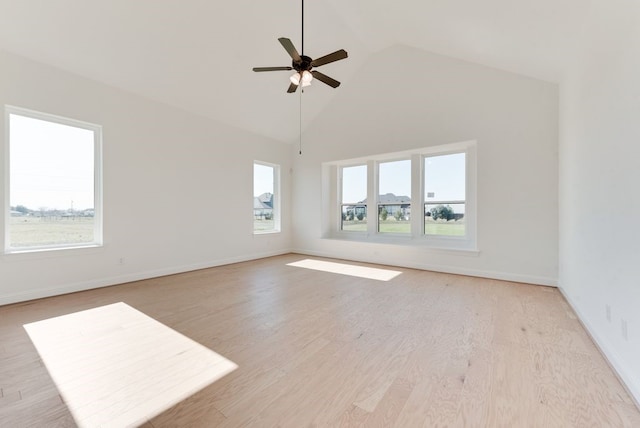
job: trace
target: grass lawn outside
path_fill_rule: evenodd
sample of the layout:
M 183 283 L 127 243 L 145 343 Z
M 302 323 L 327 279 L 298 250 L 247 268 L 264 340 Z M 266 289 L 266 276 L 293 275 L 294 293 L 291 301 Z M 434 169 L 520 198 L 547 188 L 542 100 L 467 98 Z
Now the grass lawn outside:
M 466 229 L 464 221 L 460 220 L 442 221 L 425 220 L 425 235 L 448 236 L 465 236 Z M 411 232 L 411 228 L 410 221 L 397 221 L 394 219 L 388 219 L 384 221 L 379 220 L 379 233 L 390 233 L 407 234 Z M 367 232 L 367 224 L 366 219 L 362 221 L 342 221 L 342 231 Z
M 93 242 L 94 238 L 94 217 L 37 217 L 23 216 L 21 217 L 10 217 L 9 234 L 11 246 L 15 248 L 38 247 L 61 244 L 84 244 Z
M 453 220 L 449 221 L 439 221 L 425 220 L 425 235 L 452 236 L 465 236 L 466 229 L 464 221 L 457 221 Z
M 254 219 L 254 232 L 256 232 L 273 231 L 275 227 L 275 223 L 274 220 L 256 219 Z
M 342 230 L 345 231 L 349 231 L 366 232 L 367 230 L 367 224 L 366 219 L 361 221 L 359 220 L 355 220 L 351 221 L 345 220 L 342 223 Z
M 411 226 L 410 221 L 406 220 L 402 220 L 398 221 L 394 219 L 389 219 L 385 220 L 380 220 L 378 225 L 379 229 L 379 233 L 390 233 L 407 234 L 411 233 Z

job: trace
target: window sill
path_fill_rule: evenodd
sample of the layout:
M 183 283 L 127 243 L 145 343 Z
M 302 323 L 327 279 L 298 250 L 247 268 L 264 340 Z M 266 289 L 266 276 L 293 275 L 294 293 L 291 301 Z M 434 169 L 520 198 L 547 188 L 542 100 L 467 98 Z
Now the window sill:
M 277 234 L 281 233 L 281 230 L 275 230 L 271 231 L 260 231 L 258 232 L 254 231 L 253 234 L 254 236 L 269 235 Z
M 480 250 L 471 242 L 465 239 L 450 237 L 433 239 L 435 238 L 406 236 L 395 234 L 387 234 L 371 236 L 366 233 L 353 232 L 353 233 L 336 232 L 336 233 L 323 237 L 323 239 L 342 241 L 357 242 L 374 244 L 395 245 L 410 247 L 440 253 L 448 253 L 457 255 L 476 256 L 480 255 Z
M 6 250 L 2 255 L 3 258 L 42 258 L 61 257 L 68 256 L 72 254 L 75 255 L 81 252 L 85 254 L 97 253 L 103 250 L 105 244 L 91 244 L 87 245 L 81 245 L 65 247 L 45 248 L 22 249 L 18 250 L 19 249 Z

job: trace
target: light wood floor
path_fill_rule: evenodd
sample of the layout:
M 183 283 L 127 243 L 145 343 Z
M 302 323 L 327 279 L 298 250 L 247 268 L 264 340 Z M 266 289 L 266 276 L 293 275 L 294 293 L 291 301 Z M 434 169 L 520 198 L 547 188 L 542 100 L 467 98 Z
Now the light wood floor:
M 387 282 L 287 266 L 306 257 L 293 254 L 13 305 L 0 308 L 0 427 L 68 427 L 76 426 L 22 324 L 122 301 L 234 362 L 238 369 L 145 423 L 144 427 L 343 426 L 418 427 L 423 426 L 534 427 L 640 426 L 640 413 L 557 290 L 550 288 L 398 268 L 402 274 Z

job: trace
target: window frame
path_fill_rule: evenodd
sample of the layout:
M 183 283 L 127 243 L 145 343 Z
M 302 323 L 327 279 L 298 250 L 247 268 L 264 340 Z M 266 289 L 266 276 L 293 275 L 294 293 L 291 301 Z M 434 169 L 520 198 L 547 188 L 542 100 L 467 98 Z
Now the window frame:
M 467 179 L 469 170 L 468 161 L 469 156 L 467 150 L 454 150 L 435 153 L 430 153 L 421 155 L 420 165 L 422 170 L 420 179 L 422 187 L 421 190 L 421 208 L 424 216 L 426 206 L 430 201 L 426 201 L 424 185 L 425 183 L 425 162 L 428 158 L 465 153 L 465 199 L 462 201 L 432 201 L 438 204 L 456 204 L 461 202 L 465 204 L 465 233 L 463 236 L 447 235 L 442 235 L 426 234 L 424 218 L 423 216 L 421 223 L 421 233 L 431 239 L 444 239 L 467 240 L 469 232 L 468 227 L 466 227 L 467 205 L 467 188 L 469 184 Z M 473 212 L 475 216 L 475 208 Z
M 273 168 L 273 206 L 272 210 L 274 223 L 274 228 L 270 230 L 256 230 L 253 227 L 253 235 L 265 235 L 277 233 L 281 233 L 281 199 L 280 180 L 281 170 L 280 165 L 264 161 L 254 160 L 252 166 L 253 166 L 252 177 L 253 177 L 252 184 L 253 189 L 251 194 L 255 193 L 255 166 L 259 165 Z M 252 225 L 254 224 L 253 220 L 255 217 L 252 212 Z M 252 196 L 252 202 L 254 197 L 256 196 Z
M 434 249 L 478 252 L 477 229 L 477 141 L 471 140 L 462 142 L 421 148 L 413 150 L 375 155 L 361 158 L 330 162 L 324 164 L 325 177 L 335 190 L 326 194 L 329 203 L 325 207 L 332 213 L 324 226 L 324 238 L 405 245 L 415 245 Z M 451 154 L 465 153 L 465 235 L 461 236 L 425 234 L 424 208 L 425 204 L 424 181 L 424 163 L 426 158 Z M 379 174 L 379 163 L 411 159 L 411 233 L 378 232 Z M 342 168 L 367 164 L 368 178 L 367 211 L 368 215 L 367 232 L 344 231 L 340 229 L 342 188 Z
M 379 220 L 380 216 L 380 207 L 385 206 L 391 206 L 400 205 L 397 203 L 384 203 L 380 202 L 380 165 L 386 163 L 409 161 L 410 175 L 410 192 L 409 196 L 411 200 L 409 204 L 412 210 L 413 208 L 413 190 L 415 186 L 413 174 L 413 161 L 412 156 L 401 156 L 382 160 L 377 160 L 375 163 L 375 187 L 377 190 L 375 194 L 375 201 L 376 199 L 375 210 L 376 217 L 375 220 L 375 232 L 377 235 L 402 237 L 411 236 L 413 231 L 412 220 L 410 220 L 410 228 L 409 232 L 381 232 Z M 413 214 L 410 218 L 413 219 Z
M 66 117 L 10 105 L 4 105 L 4 123 L 5 127 L 4 146 L 4 205 L 3 250 L 4 254 L 12 254 L 100 247 L 104 246 L 103 225 L 103 169 L 102 154 L 103 138 L 101 125 Z M 23 247 L 11 247 L 9 230 L 11 218 L 10 214 L 11 198 L 10 190 L 11 170 L 11 151 L 10 131 L 11 115 L 15 115 L 67 126 L 93 131 L 93 170 L 94 210 L 93 241 L 85 243 L 70 243 Z
M 367 229 L 369 224 L 369 207 L 368 209 L 369 201 L 369 176 L 370 166 L 365 162 L 359 162 L 359 163 L 343 165 L 339 168 L 338 172 L 339 176 L 338 181 L 338 189 L 337 204 L 339 212 L 338 229 L 341 233 L 356 234 L 366 234 L 368 230 L 361 231 L 347 230 L 342 229 L 342 210 L 344 206 L 364 207 L 367 217 Z M 344 183 L 344 176 L 343 172 L 345 168 L 359 167 L 363 165 L 366 169 L 367 179 L 367 194 L 364 203 L 358 203 L 357 201 L 349 202 L 345 202 L 343 197 Z

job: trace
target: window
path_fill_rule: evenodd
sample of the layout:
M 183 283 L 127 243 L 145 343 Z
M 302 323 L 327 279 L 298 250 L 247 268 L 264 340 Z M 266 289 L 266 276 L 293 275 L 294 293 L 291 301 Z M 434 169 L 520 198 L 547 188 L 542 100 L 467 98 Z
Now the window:
M 378 232 L 383 233 L 411 233 L 411 227 L 410 221 L 411 209 L 411 160 L 399 160 L 401 161 L 381 162 L 378 166 L 378 186 L 379 192 L 377 208 L 378 216 Z
M 465 186 L 466 154 L 463 152 L 437 156 L 425 156 L 424 164 L 424 233 L 428 235 L 447 236 L 465 236 Z
M 253 216 L 254 234 L 280 232 L 279 195 L 279 166 L 262 162 L 254 161 Z
M 359 165 L 342 168 L 341 217 L 340 229 L 344 231 L 350 231 L 367 232 L 367 165 Z
M 6 106 L 5 113 L 7 132 L 7 158 L 6 179 L 8 191 L 5 198 L 6 215 L 5 240 L 5 252 L 12 252 L 102 245 L 101 186 L 101 130 L 100 126 L 19 108 Z
M 328 215 L 324 215 L 322 228 L 324 237 L 406 245 L 420 245 L 433 248 L 476 251 L 476 141 L 457 143 L 419 149 L 327 163 L 323 166 L 324 181 L 323 198 L 327 201 L 323 208 Z

